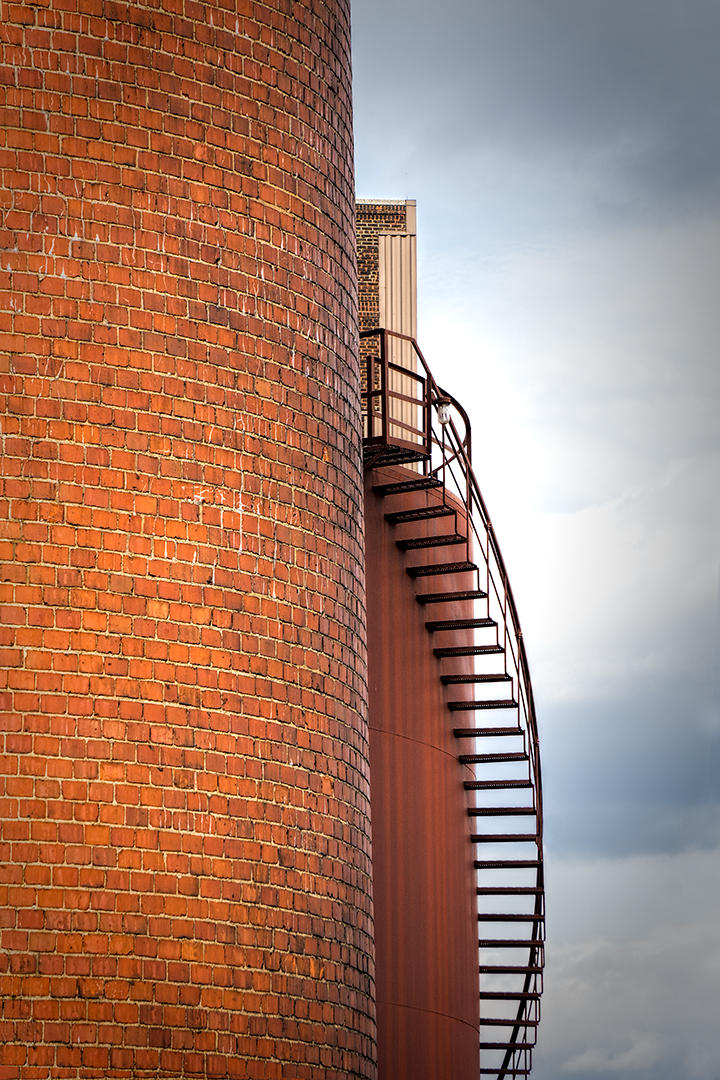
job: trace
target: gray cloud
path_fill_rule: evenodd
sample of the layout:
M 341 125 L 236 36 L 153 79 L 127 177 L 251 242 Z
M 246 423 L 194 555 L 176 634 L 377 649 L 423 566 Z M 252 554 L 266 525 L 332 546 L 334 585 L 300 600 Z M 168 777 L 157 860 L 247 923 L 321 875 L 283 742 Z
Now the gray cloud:
M 577 855 L 582 852 L 597 857 L 607 855 L 628 856 L 646 853 L 673 854 L 696 850 L 714 850 L 720 843 L 720 798 L 702 800 L 702 790 L 688 799 L 688 790 L 661 790 L 660 775 L 651 782 L 641 773 L 637 778 L 639 790 L 628 784 L 623 788 L 626 777 L 611 777 L 614 763 L 610 762 L 611 783 L 603 788 L 599 776 L 586 775 L 587 791 L 583 799 L 573 798 L 569 791 L 563 791 L 559 798 L 553 799 L 553 784 L 545 784 L 546 824 L 546 842 L 549 852 Z M 702 745 L 691 748 L 687 763 L 697 762 Z M 668 774 L 668 759 L 659 761 L 660 770 Z M 716 769 L 719 755 L 716 747 L 710 747 Z M 575 759 L 575 769 L 582 772 L 581 759 Z M 658 756 L 656 751 L 647 761 L 650 766 Z
M 499 367 L 527 424 L 521 436 L 540 450 L 549 484 L 542 504 L 560 510 L 575 509 L 658 480 L 658 473 L 682 460 L 720 450 L 720 364 L 716 360 L 716 343 L 720 338 L 720 308 L 717 303 L 717 283 L 720 279 L 720 226 L 717 219 L 700 218 L 670 227 L 619 229 L 582 235 L 537 252 L 519 251 L 499 262 L 481 259 L 469 237 L 466 250 L 475 256 L 454 261 L 455 251 L 446 249 L 428 265 L 424 319 L 428 355 L 440 355 L 451 370 L 443 378 L 487 392 L 488 377 Z M 448 328 L 459 322 L 467 328 L 463 340 L 445 348 Z
M 638 695 L 597 702 L 581 702 L 548 708 L 542 729 L 545 767 L 546 839 L 550 851 L 606 855 L 633 855 L 645 852 L 676 852 L 720 846 L 720 728 L 705 722 L 712 704 L 713 686 L 689 682 L 685 685 L 659 680 L 640 686 Z
M 548 961 L 543 1020 L 533 1074 L 535 1080 L 664 1080 L 718 1080 L 720 1073 L 714 1040 L 708 1036 L 716 1026 L 716 990 L 720 969 L 720 931 L 716 911 L 720 877 L 720 858 L 718 850 L 670 856 L 645 856 L 637 858 L 551 861 L 548 870 L 550 900 Z
M 538 228 L 546 211 L 576 219 L 575 202 L 601 219 L 634 218 L 717 203 L 720 196 L 720 83 L 720 10 L 714 0 L 688 0 L 682 4 L 652 0 L 559 0 L 451 1 L 442 5 L 397 0 L 389 4 L 369 0 L 354 7 L 357 138 L 364 145 L 375 142 L 377 155 L 391 153 L 399 180 L 406 175 L 413 187 L 424 187 L 427 180 L 444 181 L 446 195 L 461 180 L 490 218 L 513 205 L 516 218 L 523 229 Z M 362 188 L 384 163 L 361 156 L 359 179 Z

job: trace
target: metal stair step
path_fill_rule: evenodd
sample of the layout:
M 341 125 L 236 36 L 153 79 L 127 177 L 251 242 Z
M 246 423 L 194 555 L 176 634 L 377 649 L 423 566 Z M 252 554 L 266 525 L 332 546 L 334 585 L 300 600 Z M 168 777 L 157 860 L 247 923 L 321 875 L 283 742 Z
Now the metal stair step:
M 423 593 L 418 594 L 416 598 L 420 604 L 425 604 L 466 601 L 487 598 L 487 593 L 479 589 L 472 589 L 468 590 L 460 590 L 456 592 Z
M 450 534 L 441 534 L 425 537 L 414 537 L 396 540 L 396 544 L 399 549 L 404 551 L 462 544 L 466 544 L 466 538 L 456 533 Z
M 454 729 L 455 738 L 478 737 L 476 738 L 493 737 L 505 737 L 523 735 L 522 729 L 516 726 L 510 727 L 498 727 L 493 727 L 481 728 L 477 727 L 459 728 Z
M 530 922 L 537 923 L 543 921 L 544 916 L 530 913 L 493 913 L 477 914 L 478 921 L 509 922 Z
M 484 617 L 482 618 L 463 618 L 426 621 L 425 626 L 431 632 L 436 632 L 454 630 L 484 628 L 497 627 L 497 622 L 490 618 Z
M 535 807 L 521 807 L 514 806 L 510 807 L 474 807 L 468 808 L 468 814 L 470 817 L 515 816 L 534 816 L 537 812 Z
M 481 1041 L 479 1044 L 480 1049 L 489 1049 L 506 1050 L 510 1049 L 517 1050 L 530 1050 L 534 1048 L 535 1043 L 525 1042 L 491 1042 Z M 500 1070 L 493 1070 L 497 1073 Z
M 373 492 L 383 496 L 399 493 L 421 490 L 427 490 L 442 487 L 442 483 L 436 477 L 428 476 L 420 476 L 406 481 L 397 481 L 375 485 L 372 488 Z
M 476 790 L 515 789 L 528 788 L 533 788 L 533 782 L 529 779 L 505 779 L 503 780 L 476 780 L 464 782 L 464 789 L 469 791 Z
M 385 518 L 391 525 L 400 524 L 409 522 L 420 521 L 455 515 L 457 512 L 450 507 L 443 504 L 435 504 L 411 509 L 386 513 Z
M 465 657 L 494 654 L 503 653 L 503 647 L 495 643 L 490 645 L 474 645 L 447 647 L 438 647 L 433 650 L 435 656 L 440 658 L 449 657 Z
M 489 1075 L 493 1076 L 497 1079 L 502 1072 L 503 1077 L 524 1076 L 528 1076 L 532 1073 L 530 1068 L 514 1068 L 510 1067 L 501 1071 L 499 1068 L 483 1068 L 482 1066 L 479 1070 L 479 1075 Z
M 499 886 L 495 887 L 489 886 L 476 887 L 476 895 L 488 896 L 495 895 L 499 896 L 514 895 L 540 895 L 544 891 L 540 887 L 520 886 Z
M 441 676 L 441 681 L 445 684 L 465 684 L 488 683 L 507 681 L 512 681 L 512 676 L 505 673 L 492 674 L 488 673 L 474 673 L 472 674 L 450 674 Z
M 363 460 L 366 469 L 375 469 L 381 467 L 395 466 L 429 460 L 429 456 L 424 447 L 417 447 L 386 444 L 376 438 L 363 440 Z
M 520 939 L 509 939 L 505 938 L 491 939 L 487 939 L 483 938 L 478 940 L 478 946 L 483 949 L 508 948 L 519 948 L 526 949 L 536 944 L 542 944 L 530 938 Z
M 406 567 L 407 574 L 413 578 L 436 575 L 461 573 L 478 570 L 476 564 L 466 560 L 461 561 L 447 562 L 435 564 L 429 564 Z
M 528 869 L 539 868 L 541 865 L 541 861 L 537 859 L 512 859 L 510 860 L 475 860 L 473 865 L 475 869 L 481 870 L 492 869 Z
M 471 834 L 471 842 L 476 843 L 495 843 L 516 842 L 518 843 L 537 842 L 538 838 L 537 834 Z
M 505 753 L 472 754 L 467 754 L 459 755 L 459 760 L 461 764 L 477 764 L 516 761 L 528 761 L 530 756 L 525 752 Z
M 462 701 L 452 701 L 447 704 L 451 711 L 470 711 L 494 709 L 505 709 L 516 708 L 518 703 L 515 699 L 494 699 Z
M 481 991 L 478 996 L 482 1000 L 539 1000 L 542 996 L 539 991 L 534 992 L 516 991 Z
M 485 1017 L 481 1016 L 480 1022 L 480 1026 L 493 1026 L 514 1027 L 516 1023 L 523 1027 L 537 1027 L 539 1023 L 539 1019 L 531 1019 L 524 1017 L 519 1022 L 515 1016 L 511 1018 L 491 1017 Z
M 479 973 L 484 974 L 536 974 L 541 975 L 543 972 L 543 968 L 538 966 L 514 965 L 479 965 Z

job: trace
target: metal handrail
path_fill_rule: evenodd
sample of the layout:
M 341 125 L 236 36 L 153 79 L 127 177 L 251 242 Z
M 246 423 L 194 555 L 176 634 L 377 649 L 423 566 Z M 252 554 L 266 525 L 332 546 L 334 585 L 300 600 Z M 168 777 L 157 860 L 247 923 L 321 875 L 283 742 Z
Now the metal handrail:
M 391 400 L 394 396 L 388 385 L 388 339 L 398 339 L 410 344 L 420 366 L 423 395 L 415 404 L 422 409 L 425 426 L 423 431 L 417 430 L 418 446 L 423 446 L 424 470 L 432 475 L 442 472 L 443 490 L 448 474 L 452 479 L 452 488 L 465 509 L 468 561 L 472 561 L 471 550 L 473 534 L 485 561 L 489 603 L 491 586 L 502 618 L 506 667 L 509 653 L 517 680 L 519 722 L 523 719 L 530 745 L 531 779 L 534 785 L 538 865 L 535 879 L 537 890 L 533 913 L 537 918 L 527 942 L 529 953 L 528 968 L 541 967 L 544 916 L 543 815 L 542 781 L 536 711 L 526 651 L 516 603 L 501 550 L 471 463 L 471 425 L 466 411 L 454 397 L 438 386 L 423 354 L 414 338 L 396 331 L 379 328 L 361 332 L 360 339 L 380 338 L 380 357 L 367 356 L 367 386 L 365 395 L 368 409 L 371 398 L 381 396 L 383 436 L 387 438 Z M 465 429 L 461 436 L 451 414 L 438 433 L 433 421 L 440 403 L 448 403 L 461 418 Z M 521 998 L 509 1043 L 516 1042 L 528 1009 L 528 998 Z M 519 1051 L 509 1045 L 498 1071 L 498 1080 L 503 1080 L 512 1069 L 514 1057 Z M 379 362 L 382 366 L 381 387 L 373 390 L 374 368 Z M 523 992 L 527 993 L 534 977 L 528 969 L 523 986 Z M 433 447 L 440 452 L 439 464 L 433 463 Z M 406 374 L 418 376 L 416 372 L 406 370 Z

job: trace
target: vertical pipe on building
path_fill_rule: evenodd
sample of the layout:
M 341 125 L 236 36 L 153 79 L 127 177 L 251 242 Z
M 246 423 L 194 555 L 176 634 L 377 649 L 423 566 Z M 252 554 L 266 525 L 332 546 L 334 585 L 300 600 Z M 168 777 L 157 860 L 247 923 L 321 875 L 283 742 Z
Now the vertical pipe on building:
M 373 1078 L 375 1072 L 362 499 L 348 0 L 43 2 L 4 5 L 0 35 L 6 123 L 2 152 L 4 345 L 0 366 L 4 402 L 2 523 L 3 648 L 0 929 L 1 1066 L 14 1076 Z

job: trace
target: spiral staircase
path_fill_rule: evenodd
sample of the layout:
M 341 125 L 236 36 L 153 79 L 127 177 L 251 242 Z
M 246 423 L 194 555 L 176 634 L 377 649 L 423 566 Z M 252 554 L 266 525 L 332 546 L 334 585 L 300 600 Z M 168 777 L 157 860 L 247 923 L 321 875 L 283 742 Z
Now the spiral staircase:
M 527 660 L 517 612 L 502 556 L 471 463 L 471 423 L 461 405 L 437 385 L 415 340 L 405 335 L 380 329 L 361 333 L 365 373 L 363 396 L 365 468 L 380 471 L 372 490 L 383 499 L 385 520 L 393 527 L 398 548 L 406 554 L 406 570 L 432 642 L 457 750 L 459 781 L 465 789 L 476 880 L 480 1002 L 480 1076 L 503 1078 L 529 1075 L 539 1019 L 544 960 L 544 901 L 542 791 L 537 725 Z M 388 482 L 386 466 L 401 466 Z

